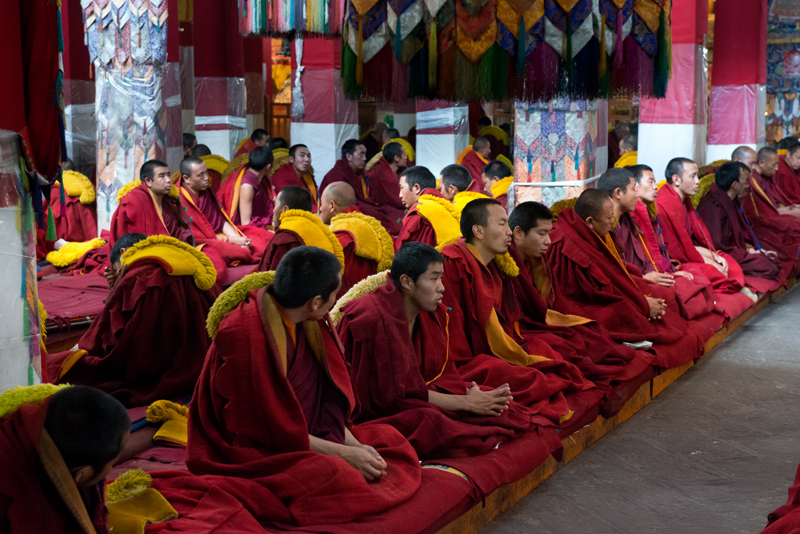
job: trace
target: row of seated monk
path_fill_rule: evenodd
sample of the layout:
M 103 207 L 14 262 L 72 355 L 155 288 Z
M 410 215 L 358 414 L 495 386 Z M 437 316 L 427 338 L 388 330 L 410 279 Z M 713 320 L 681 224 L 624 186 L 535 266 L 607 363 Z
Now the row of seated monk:
M 186 463 L 195 484 L 229 484 L 258 522 L 295 525 L 339 524 L 381 514 L 412 498 L 422 483 L 421 462 L 446 462 L 480 485 L 479 459 L 521 440 L 536 440 L 555 453 L 562 438 L 600 415 L 611 416 L 655 373 L 699 359 L 705 343 L 722 324 L 751 306 L 756 294 L 775 289 L 797 273 L 800 223 L 793 206 L 779 202 L 775 189 L 765 188 L 773 154 L 768 151 L 753 155 L 743 149 L 744 161 L 720 165 L 697 211 L 691 201 L 700 184 L 697 165 L 682 157 L 669 162 L 661 189 L 649 167 L 609 170 L 571 206 L 554 213 L 538 202 L 521 202 L 509 215 L 498 200 L 463 191 L 449 202 L 447 179 L 436 191 L 434 175 L 419 165 L 402 171 L 400 195 L 409 207 L 397 247 L 384 227 L 353 209 L 355 193 L 349 183 L 332 183 L 330 227 L 312 213 L 312 196 L 302 187 L 285 188 L 278 195 L 277 231 L 266 244 L 259 269 L 221 292 L 213 262 L 204 252 L 163 231 L 119 234 L 110 251 L 112 286 L 104 308 L 74 350 L 43 356 L 41 370 L 45 382 L 91 386 L 106 393 L 76 387 L 74 395 L 83 401 L 69 415 L 49 416 L 56 399 L 20 409 L 2 419 L 3 465 L 20 477 L 34 472 L 42 487 L 20 484 L 12 477 L 0 483 L 0 503 L 12 523 L 31 520 L 27 503 L 36 502 L 42 519 L 69 526 L 86 519 L 103 526 L 101 478 L 124 450 L 129 421 L 117 402 L 128 408 L 189 395 Z M 152 226 L 165 223 L 156 208 L 154 187 L 169 196 L 169 171 L 159 164 L 139 188 L 154 207 Z M 157 486 L 165 495 L 179 495 L 187 480 L 162 479 Z M 84 456 L 46 454 L 44 443 L 58 451 L 81 444 Z M 69 421 L 71 433 L 56 431 L 53 420 Z M 353 243 L 350 265 L 339 232 Z M 356 276 L 356 259 L 372 264 Z M 86 490 L 64 496 L 65 485 Z M 350 268 L 352 288 L 342 292 Z M 73 513 L 82 502 L 85 514 Z

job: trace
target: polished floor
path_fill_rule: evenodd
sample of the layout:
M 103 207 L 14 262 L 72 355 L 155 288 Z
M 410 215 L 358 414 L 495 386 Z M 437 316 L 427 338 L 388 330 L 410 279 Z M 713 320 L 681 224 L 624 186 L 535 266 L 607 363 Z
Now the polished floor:
M 800 290 L 796 287 L 746 323 L 636 415 L 588 449 L 483 530 L 483 534 L 653 533 L 664 534 L 702 534 L 757 533 L 765 527 L 767 514 L 784 503 L 800 459 Z

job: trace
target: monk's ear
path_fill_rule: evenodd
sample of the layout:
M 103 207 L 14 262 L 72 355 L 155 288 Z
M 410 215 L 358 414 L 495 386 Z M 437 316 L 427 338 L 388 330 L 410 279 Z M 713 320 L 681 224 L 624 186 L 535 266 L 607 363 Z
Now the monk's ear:
M 522 240 L 526 237 L 521 227 L 517 226 L 512 230 L 513 236 L 514 240 Z
M 70 472 L 75 483 L 79 488 L 86 487 L 88 483 L 92 481 L 95 477 L 95 470 L 90 466 L 82 466 L 71 469 Z
M 484 235 L 484 229 L 482 226 L 475 224 L 477 225 L 473 225 L 472 230 L 474 236 L 479 239 L 483 239 Z
M 590 216 L 585 219 L 585 222 L 589 228 L 594 229 L 594 221 L 593 217 Z
M 414 289 L 412 287 L 414 283 L 410 276 L 406 275 L 408 274 L 403 274 L 400 278 L 400 283 L 401 289 L 405 289 L 410 291 Z

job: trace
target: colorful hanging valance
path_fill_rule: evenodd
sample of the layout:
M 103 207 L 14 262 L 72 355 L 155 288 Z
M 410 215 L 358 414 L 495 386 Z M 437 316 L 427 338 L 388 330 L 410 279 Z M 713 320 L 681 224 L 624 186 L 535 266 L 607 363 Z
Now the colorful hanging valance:
M 239 4 L 240 16 L 240 31 L 243 35 L 252 36 L 289 37 L 296 34 L 309 35 L 320 35 L 330 37 L 338 37 L 341 32 L 346 0 L 237 0 Z
M 649 96 L 664 97 L 671 63 L 669 17 L 671 0 L 347 0 L 343 36 L 342 78 L 348 98 L 397 101 L 415 97 L 437 98 L 451 101 L 502 100 L 511 98 L 537 102 L 563 95 L 574 99 L 608 97 L 635 93 Z
M 157 63 L 166 64 L 167 21 L 168 17 L 167 0 L 81 0 L 86 38 L 91 60 L 103 66 L 123 67 L 132 59 L 134 64 L 143 65 Z

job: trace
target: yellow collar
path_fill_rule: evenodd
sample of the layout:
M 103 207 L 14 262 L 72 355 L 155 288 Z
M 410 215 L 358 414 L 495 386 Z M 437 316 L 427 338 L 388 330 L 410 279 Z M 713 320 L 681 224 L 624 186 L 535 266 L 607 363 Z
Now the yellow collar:
M 469 202 L 476 199 L 483 198 L 488 198 L 488 196 L 484 194 L 471 191 L 464 191 L 456 194 L 454 198 L 453 203 L 456 208 L 460 214 Z
M 510 186 L 513 182 L 513 176 L 509 176 L 504 178 L 497 181 L 491 185 L 492 198 L 497 198 L 502 195 L 507 193 Z
M 341 244 L 330 229 L 322 223 L 319 218 L 310 212 L 302 210 L 288 210 L 281 215 L 279 231 L 284 230 L 292 231 L 301 237 L 306 246 L 312 246 L 326 250 L 334 254 L 340 262 L 342 266 L 342 271 L 344 268 L 344 256 Z
M 339 231 L 346 231 L 352 234 L 356 243 L 356 255 L 376 262 L 378 273 L 390 268 L 394 254 L 394 242 L 389 234 L 378 220 L 362 213 L 353 212 L 339 214 L 331 220 L 330 230 L 334 232 Z
M 408 157 L 409 161 L 415 161 L 415 153 L 414 149 L 410 143 L 406 140 L 402 138 L 393 138 L 388 142 L 396 142 L 402 145 Z M 383 149 L 388 143 L 385 143 L 382 148 Z
M 436 248 L 440 250 L 445 246 L 456 241 L 461 235 L 460 224 L 460 213 L 453 204 L 445 199 L 431 195 L 421 195 L 418 199 L 416 207 L 417 211 L 430 222 L 434 229 L 437 239 L 437 244 Z
M 497 268 L 502 274 L 513 277 L 519 276 L 519 267 L 508 252 L 503 254 L 499 254 L 494 257 L 494 261 Z M 477 260 L 483 264 L 483 260 L 478 250 L 474 245 L 467 243 L 466 246 L 469 251 Z
M 494 125 L 489 125 L 481 128 L 478 132 L 478 136 L 481 137 L 489 135 L 502 142 L 505 146 L 509 146 L 510 140 L 508 134 L 503 130 L 499 127 Z
M 63 184 L 65 194 L 71 197 L 79 196 L 81 205 L 91 205 L 95 200 L 96 194 L 95 189 L 90 180 L 84 175 L 75 171 L 68 170 L 63 172 Z
M 213 287 L 216 282 L 217 274 L 213 265 L 208 257 L 197 249 L 170 236 L 160 235 L 154 235 L 130 247 L 123 255 L 121 261 L 123 266 L 132 264 L 137 261 L 149 258 L 158 260 L 165 268 L 170 276 L 193 276 L 195 284 L 198 288 L 205 291 Z
M 273 283 L 275 271 L 273 271 L 251 273 L 232 285 L 219 296 L 212 306 L 208 314 L 206 325 L 207 330 L 211 339 L 215 338 L 218 332 L 221 322 L 225 316 L 242 302 L 250 291 L 264 287 Z

